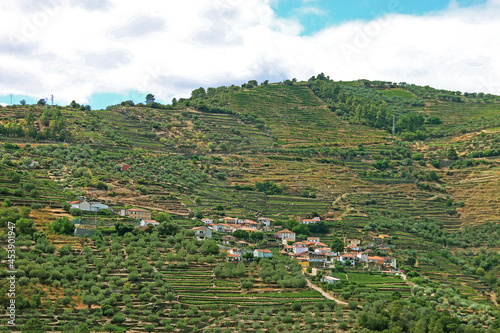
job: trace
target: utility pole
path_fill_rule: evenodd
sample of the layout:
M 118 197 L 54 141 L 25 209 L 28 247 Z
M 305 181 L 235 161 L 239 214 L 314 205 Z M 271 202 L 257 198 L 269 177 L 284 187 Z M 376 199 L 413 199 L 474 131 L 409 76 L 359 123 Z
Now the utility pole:
M 90 206 L 92 210 L 92 202 L 95 202 L 94 201 L 94 193 L 95 189 L 93 189 L 92 201 L 91 201 Z M 95 216 L 94 220 L 96 227 L 97 225 L 96 216 L 97 210 L 94 210 Z
M 392 135 L 394 139 L 395 136 L 395 115 L 393 115 L 393 120 Z
M 54 102 L 53 104 L 54 98 L 53 93 L 51 96 L 51 104 L 53 108 Z

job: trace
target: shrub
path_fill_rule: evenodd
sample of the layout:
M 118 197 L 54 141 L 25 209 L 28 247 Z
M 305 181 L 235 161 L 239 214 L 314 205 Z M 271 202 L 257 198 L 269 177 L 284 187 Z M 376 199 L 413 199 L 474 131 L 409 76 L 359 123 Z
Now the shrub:
M 358 302 L 356 301 L 349 301 L 348 304 L 349 307 L 353 309 L 357 308 L 358 306 Z
M 19 174 L 14 173 L 13 175 L 12 173 L 11 180 L 14 183 L 18 183 L 20 182 L 20 178 L 21 178 Z
M 57 218 L 51 225 L 51 228 L 54 233 L 65 235 L 71 235 L 73 234 L 75 229 L 74 225 L 68 218 L 68 217 Z
M 3 195 L 9 195 L 11 192 L 9 188 L 5 187 L 0 187 L 0 194 Z
M 292 310 L 298 312 L 299 310 L 300 312 L 302 308 L 302 304 L 300 302 L 296 301 L 294 302 L 293 302 L 291 306 Z
M 24 183 L 23 189 L 24 187 L 25 191 L 29 192 L 37 187 L 32 183 L 26 183 L 25 185 Z
M 179 319 L 176 323 L 176 328 L 178 328 L 182 329 L 187 327 L 187 323 L 186 321 L 181 319 L 180 321 Z
M 126 317 L 121 313 L 116 313 L 112 318 L 112 323 L 120 324 L 126 321 Z
M 73 216 L 81 216 L 82 214 L 82 213 L 81 209 L 77 208 L 71 208 L 69 211 L 69 213 Z
M 42 209 L 43 207 L 44 206 L 40 203 L 35 203 L 31 205 L 31 209 L 35 210 L 38 209 Z

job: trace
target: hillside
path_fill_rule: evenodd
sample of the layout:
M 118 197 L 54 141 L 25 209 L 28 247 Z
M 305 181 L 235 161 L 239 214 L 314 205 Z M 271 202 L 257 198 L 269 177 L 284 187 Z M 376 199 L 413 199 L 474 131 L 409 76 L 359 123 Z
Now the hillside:
M 272 218 L 280 225 L 319 215 L 329 230 L 318 235 L 328 246 L 335 237 L 367 240 L 382 233 L 393 236 L 393 254 L 408 272 L 415 272 L 411 283 L 385 280 L 375 287 L 354 272 L 348 273 L 369 291 L 344 288 L 336 292 L 346 301 L 363 303 L 380 289 L 387 303 L 396 291 L 405 299 L 428 296 L 439 311 L 452 309 L 452 315 L 474 312 L 468 320 L 476 320 L 476 328 L 487 327 L 498 308 L 496 298 L 500 268 L 492 257 L 497 258 L 500 205 L 500 97 L 488 94 L 453 92 L 408 84 L 374 81 L 335 82 L 321 74 L 305 82 L 286 82 L 258 85 L 254 81 L 239 87 L 199 88 L 188 98 L 164 105 L 152 101 L 135 105 L 128 101 L 100 110 L 93 110 L 75 103 L 69 106 L 19 105 L 0 108 L 0 126 L 2 157 L 0 165 L 0 194 L 3 201 L 18 206 L 30 206 L 36 226 L 51 236 L 48 222 L 68 214 L 64 203 L 83 195 L 106 203 L 116 211 L 133 207 L 171 214 L 177 224 L 186 228 L 200 224 L 201 217 Z M 204 311 L 212 317 L 203 328 L 214 329 L 223 323 L 237 332 L 236 312 L 220 304 L 233 305 L 248 318 L 240 329 L 255 331 L 288 326 L 279 306 L 291 304 L 295 298 L 303 298 L 304 306 L 317 312 L 311 324 L 305 317 L 297 329 L 309 325 L 310 330 L 333 329 L 333 324 L 317 325 L 331 314 L 324 309 L 335 307 L 307 288 L 292 290 L 258 276 L 257 272 L 265 267 L 247 267 L 241 277 L 254 280 L 255 286 L 242 296 L 239 279 L 220 281 L 211 274 L 224 257 L 218 258 L 209 263 L 203 260 L 169 260 L 169 265 L 159 263 L 155 273 L 161 274 L 175 292 L 176 298 L 158 303 L 159 307 L 175 308 L 180 313 L 161 325 L 155 320 L 127 315 L 127 328 L 142 322 L 163 328 L 180 319 L 183 311 Z M 130 266 L 156 263 L 170 255 L 189 250 L 188 244 L 173 240 L 164 248 L 141 253 L 139 239 L 126 240 L 112 236 L 97 240 L 71 242 L 74 265 L 85 252 L 81 264 L 91 268 L 107 258 L 105 253 L 121 254 L 126 261 L 136 251 Z M 266 303 L 266 315 L 277 320 L 274 326 L 265 327 L 265 321 L 252 325 L 250 304 Z M 363 326 L 361 317 L 350 313 L 357 307 L 336 311 L 337 326 L 344 321 L 351 330 Z M 108 296 L 125 288 L 117 283 L 131 272 L 117 262 L 106 271 L 116 277 Z M 111 214 L 98 217 L 104 233 L 110 235 L 118 218 Z M 464 299 L 452 301 L 451 293 L 467 295 L 468 300 L 477 302 L 478 314 Z M 140 293 L 163 299 L 160 284 Z M 110 321 L 95 314 L 91 325 L 103 325 Z M 28 252 L 37 247 L 34 238 L 24 240 Z M 191 280 L 191 286 L 200 286 L 200 290 L 187 290 L 184 280 Z M 154 272 L 143 275 L 148 283 L 155 283 Z M 200 323 L 195 321 L 184 326 L 191 332 Z M 442 291 L 439 302 L 428 289 Z M 123 310 L 128 302 L 122 299 L 114 306 Z M 131 170 L 121 171 L 120 163 L 127 163 Z M 63 237 L 58 248 L 70 241 L 71 237 Z M 51 293 L 63 293 L 62 287 L 55 286 Z M 129 242 L 135 242 L 135 250 L 127 250 Z M 75 310 L 83 299 L 75 297 Z M 85 288 L 83 271 L 79 287 Z M 269 232 L 267 239 L 271 244 L 274 236 Z M 203 257 L 203 253 L 194 251 L 193 255 Z M 35 282 L 33 288 L 45 288 Z M 98 219 L 89 215 L 84 220 Z

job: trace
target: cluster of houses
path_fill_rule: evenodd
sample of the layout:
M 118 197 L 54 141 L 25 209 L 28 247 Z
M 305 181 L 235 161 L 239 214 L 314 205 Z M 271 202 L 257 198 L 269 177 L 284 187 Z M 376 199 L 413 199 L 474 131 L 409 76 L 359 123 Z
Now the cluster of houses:
M 70 204 L 70 208 L 74 208 L 79 209 L 84 212 L 98 212 L 104 209 L 110 209 L 109 206 L 97 201 L 88 201 L 84 198 L 82 197 L 78 200 L 66 202 Z
M 392 273 L 396 272 L 396 260 L 388 255 L 391 249 L 391 235 L 381 235 L 374 237 L 363 245 L 360 239 L 344 239 L 345 246 L 342 253 L 333 251 L 328 245 L 321 242 L 319 237 L 310 237 L 303 241 L 296 241 L 296 234 L 291 231 L 280 226 L 272 226 L 274 220 L 262 217 L 256 221 L 229 217 L 223 217 L 215 224 L 213 219 L 207 218 L 202 219 L 204 225 L 192 228 L 198 241 L 212 238 L 214 232 L 223 234 L 222 239 L 222 244 L 233 246 L 227 252 L 226 261 L 241 261 L 247 253 L 251 253 L 254 258 L 268 258 L 274 255 L 269 249 L 262 249 L 248 250 L 256 245 L 242 240 L 238 240 L 230 234 L 238 230 L 242 230 L 251 234 L 258 231 L 267 232 L 275 232 L 277 242 L 283 246 L 280 253 L 288 255 L 299 262 L 304 268 L 321 269 L 327 269 L 338 264 L 353 266 L 361 263 L 364 269 Z M 140 220 L 139 227 L 146 227 L 160 225 L 157 221 L 151 219 L 151 212 L 144 209 L 134 208 L 120 211 L 120 215 Z M 93 201 L 89 202 L 84 198 L 80 200 L 69 202 L 72 208 L 77 208 L 89 212 L 96 212 L 110 207 L 99 202 Z M 300 223 L 305 224 L 320 222 L 319 216 L 311 219 L 302 219 Z M 326 275 L 322 279 L 332 284 L 339 280 Z
M 241 261 L 247 253 L 252 253 L 254 257 L 261 258 L 272 257 L 272 252 L 267 249 L 246 250 L 255 245 L 237 239 L 230 234 L 240 229 L 246 231 L 250 234 L 257 231 L 270 231 L 275 232 L 277 242 L 283 246 L 281 253 L 286 254 L 295 259 L 304 267 L 327 269 L 338 264 L 354 266 L 361 263 L 366 270 L 373 270 L 392 273 L 396 271 L 396 259 L 389 256 L 391 237 L 387 235 L 381 235 L 374 237 L 362 247 L 360 239 L 344 239 L 345 246 L 342 252 L 334 252 L 325 244 L 321 242 L 319 237 L 310 237 L 304 241 L 296 241 L 296 234 L 288 229 L 284 229 L 280 226 L 272 226 L 273 220 L 268 218 L 259 218 L 257 222 L 247 219 L 242 219 L 230 217 L 224 217 L 215 224 L 213 219 L 205 218 L 201 220 L 206 225 L 193 228 L 197 238 L 201 240 L 211 238 L 214 232 L 227 234 L 221 237 L 223 244 L 234 246 L 227 251 L 226 261 Z M 312 219 L 303 219 L 301 223 L 306 224 L 320 222 L 319 216 Z
M 357 239 L 346 239 L 344 248 L 342 253 L 338 252 L 334 252 L 325 244 L 320 241 L 319 237 L 309 237 L 306 241 L 298 242 L 295 241 L 295 234 L 289 230 L 285 229 L 277 233 L 282 242 L 283 248 L 280 252 L 286 254 L 295 259 L 304 267 L 325 268 L 334 267 L 339 263 L 345 265 L 354 266 L 359 263 L 363 263 L 363 269 L 380 271 L 388 273 L 395 273 L 397 264 L 396 260 L 388 255 L 391 238 L 389 235 L 380 235 L 374 238 L 364 246 L 361 246 L 361 241 Z M 378 257 L 377 253 L 385 254 Z
M 122 209 L 119 213 L 120 216 L 129 217 L 140 221 L 137 227 L 142 228 L 159 225 L 159 222 L 152 219 L 152 216 L 150 211 L 144 209 L 134 208 L 123 210 Z M 82 212 L 93 213 L 97 213 L 104 209 L 108 209 L 109 211 L 114 212 L 109 206 L 97 201 L 87 201 L 87 199 L 83 197 L 79 197 L 78 200 L 67 202 L 70 204 L 70 208 L 79 208 Z M 90 236 L 93 234 L 93 230 L 84 229 L 81 225 L 75 225 L 75 237 L 79 237 Z
M 271 225 L 274 220 L 266 218 L 259 218 L 257 222 L 247 219 L 242 219 L 230 217 L 224 217 L 219 220 L 218 223 L 214 223 L 214 220 L 209 218 L 203 218 L 201 221 L 206 225 L 193 228 L 191 230 L 195 231 L 195 236 L 200 240 L 211 238 L 214 232 L 221 233 L 230 234 L 238 230 L 242 230 L 247 232 L 250 234 L 259 231 L 267 232 L 276 230 Z

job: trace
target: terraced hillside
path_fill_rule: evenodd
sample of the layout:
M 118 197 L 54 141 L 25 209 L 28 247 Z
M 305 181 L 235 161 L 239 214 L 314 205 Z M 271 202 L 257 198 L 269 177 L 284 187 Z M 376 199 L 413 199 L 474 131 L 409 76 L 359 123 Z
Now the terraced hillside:
M 232 331 L 361 329 L 364 317 L 358 315 L 358 304 L 368 308 L 376 300 L 409 302 L 415 305 L 433 301 L 438 311 L 450 310 L 456 317 L 469 315 L 474 327 L 486 326 L 496 302 L 498 271 L 492 261 L 499 244 L 496 239 L 500 201 L 500 104 L 497 96 L 460 94 L 411 85 L 368 81 L 336 82 L 319 77 L 306 81 L 239 87 L 200 88 L 171 105 L 125 103 L 94 111 L 77 107 L 10 106 L 0 109 L 1 136 L 0 193 L 5 207 L 30 207 L 38 229 L 46 233 L 49 245 L 35 243 L 35 233 L 21 241 L 26 258 L 44 250 L 49 260 L 76 265 L 79 287 L 71 293 L 65 280 L 46 289 L 48 278 L 35 269 L 28 283 L 56 306 L 38 316 L 58 328 L 57 320 L 80 316 L 84 298 L 90 305 L 88 325 L 120 324 L 130 330 L 144 331 L 146 326 L 158 331 L 217 331 L 221 325 Z M 153 239 L 156 247 L 145 250 L 138 240 L 124 240 L 114 234 L 114 215 L 98 217 L 105 237 L 79 242 L 55 235 L 49 225 L 59 216 L 69 216 L 65 202 L 83 195 L 107 203 L 115 210 L 138 206 L 156 213 L 169 212 L 185 229 L 201 224 L 201 217 L 219 218 L 226 216 L 254 219 L 264 216 L 285 224 L 318 214 L 330 230 L 318 235 L 326 245 L 339 237 L 369 240 L 383 233 L 395 237 L 390 252 L 408 273 L 409 282 L 390 277 L 340 269 L 332 273 L 343 281 L 331 292 L 351 305 L 347 309 L 325 304 L 321 296 L 307 288 L 296 290 L 258 275 L 261 268 L 246 264 L 243 276 L 215 276 L 225 258 L 187 257 L 198 253 L 178 236 Z M 292 312 L 288 310 L 298 298 L 315 316 L 301 316 L 298 304 Z M 275 235 L 270 232 L 262 243 L 276 251 Z M 135 270 L 124 267 L 107 254 L 121 255 Z M 52 255 L 69 243 L 73 249 L 56 260 Z M 467 312 L 472 301 L 480 302 L 481 315 Z M 85 294 L 93 279 L 100 287 Z M 457 289 L 470 300 L 455 298 Z M 129 164 L 131 170 L 121 171 L 121 163 Z M 113 317 L 123 310 L 127 318 Z M 395 119 L 395 136 L 390 132 Z M 288 319 L 298 317 L 298 325 Z M 163 290 L 160 281 L 169 282 Z M 193 243 L 192 234 L 185 235 Z

